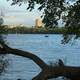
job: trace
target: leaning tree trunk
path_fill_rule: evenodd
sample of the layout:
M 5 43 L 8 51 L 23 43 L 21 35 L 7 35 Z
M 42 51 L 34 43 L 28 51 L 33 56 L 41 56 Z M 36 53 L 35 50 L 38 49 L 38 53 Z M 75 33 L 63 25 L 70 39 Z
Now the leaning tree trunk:
M 56 78 L 62 76 L 68 78 L 72 80 L 80 80 L 80 67 L 76 67 L 66 66 L 63 64 L 62 60 L 59 59 L 59 63 L 57 64 L 60 64 L 56 66 L 52 66 L 48 65 L 42 60 L 37 56 L 29 52 L 16 49 L 11 48 L 5 44 L 3 43 L 1 43 L 2 47 L 0 47 L 0 51 L 4 52 L 3 53 L 7 52 L 7 54 L 12 54 L 25 57 L 28 58 L 29 58 L 35 62 L 42 70 L 37 76 L 32 79 L 33 80 L 47 80 L 51 78 Z

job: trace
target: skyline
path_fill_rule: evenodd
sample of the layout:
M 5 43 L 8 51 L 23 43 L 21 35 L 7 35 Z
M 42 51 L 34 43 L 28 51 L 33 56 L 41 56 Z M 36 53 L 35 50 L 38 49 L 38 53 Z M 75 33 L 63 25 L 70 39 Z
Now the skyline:
M 3 19 L 4 19 L 4 24 L 22 24 L 32 26 L 36 25 L 35 24 L 35 22 L 36 18 L 40 17 L 42 13 L 43 12 L 39 12 L 37 9 L 38 5 L 37 4 L 34 10 L 30 12 L 27 10 L 26 11 L 27 5 L 26 4 L 22 4 L 22 6 L 15 5 L 13 6 L 9 5 L 11 4 L 11 1 L 7 2 L 6 0 L 1 1 L 3 0 L 0 0 L 0 12 L 2 10 L 4 14 L 5 15 Z M 5 4 L 6 4 L 6 5 L 5 6 Z

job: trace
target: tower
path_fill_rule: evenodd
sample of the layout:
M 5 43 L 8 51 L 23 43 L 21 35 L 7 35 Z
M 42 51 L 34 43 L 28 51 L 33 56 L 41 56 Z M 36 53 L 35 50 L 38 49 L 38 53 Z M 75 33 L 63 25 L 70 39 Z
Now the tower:
M 37 29 L 42 27 L 42 20 L 39 18 L 37 18 L 35 22 L 35 28 Z

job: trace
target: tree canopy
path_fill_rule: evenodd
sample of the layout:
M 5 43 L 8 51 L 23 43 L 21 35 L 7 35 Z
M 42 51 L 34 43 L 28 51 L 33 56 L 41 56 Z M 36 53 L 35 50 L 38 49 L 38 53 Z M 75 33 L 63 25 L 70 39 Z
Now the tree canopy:
M 65 17 L 67 18 L 66 21 L 66 25 L 64 25 L 68 27 L 68 33 L 74 32 L 73 33 L 77 36 L 74 38 L 78 38 L 80 35 L 80 0 L 77 0 L 79 1 L 75 1 L 77 2 L 70 6 L 70 7 L 68 11 L 68 15 Z
M 57 22 L 60 18 L 62 13 L 66 8 L 65 4 L 65 0 L 12 0 L 13 2 L 11 5 L 19 4 L 20 5 L 24 2 L 28 4 L 27 10 L 28 10 L 32 11 L 35 7 L 36 4 L 39 4 L 40 6 L 38 8 L 39 11 L 44 10 L 43 15 L 42 14 L 43 18 L 43 23 L 44 23 L 46 27 L 51 27 L 49 28 L 54 27 L 58 25 L 58 22 Z
M 23 2 L 27 4 L 28 4 L 27 10 L 32 11 L 35 7 L 36 4 L 40 4 L 39 5 L 38 9 L 39 11 L 44 10 L 43 15 L 43 22 L 44 22 L 46 27 L 54 27 L 58 25 L 58 22 L 57 21 L 62 18 L 63 11 L 65 13 L 67 10 L 67 14 L 68 13 L 66 17 L 69 18 L 70 15 L 70 18 L 73 12 L 71 11 L 76 7 L 80 8 L 79 7 L 79 2 L 80 0 L 76 1 L 77 0 L 11 0 L 13 1 L 11 5 L 19 4 L 18 5 L 20 6 Z M 74 5 L 70 5 L 69 3 L 70 1 L 73 2 L 71 1 L 76 2 L 72 4 Z M 76 13 L 78 10 L 75 10 Z
M 7 64 L 8 62 L 6 58 L 5 60 L 5 56 L 1 50 L 0 51 L 0 76 L 2 72 L 5 71 L 6 66 L 7 68 Z M 5 43 L 4 37 L 5 38 L 4 36 L 3 38 L 3 34 L 6 34 L 6 30 L 7 30 L 6 26 L 4 26 L 2 25 L 4 21 L 3 18 L 0 18 L 0 46 L 1 48 L 1 43 Z M 6 52 L 5 51 L 5 53 L 6 53 Z

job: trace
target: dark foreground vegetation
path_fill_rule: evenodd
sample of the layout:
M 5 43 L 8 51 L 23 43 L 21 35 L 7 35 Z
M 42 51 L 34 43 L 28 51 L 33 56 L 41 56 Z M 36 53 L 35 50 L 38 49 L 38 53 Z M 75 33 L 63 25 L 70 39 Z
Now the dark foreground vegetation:
M 2 54 L 4 53 L 0 50 L 0 74 L 1 76 L 2 72 L 4 72 L 8 65 L 8 60 L 4 57 L 6 57 L 6 54 Z M 6 37 L 5 36 L 3 37 L 4 34 L 7 35 L 7 31 L 6 27 L 1 25 L 3 23 L 0 23 L 0 44 L 1 42 L 5 43 L 5 40 L 2 40 Z M 1 48 L 1 44 L 0 46 Z M 2 20 L 2 19 L 1 18 L 1 20 Z

